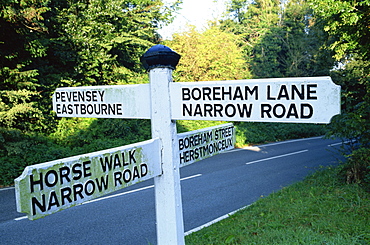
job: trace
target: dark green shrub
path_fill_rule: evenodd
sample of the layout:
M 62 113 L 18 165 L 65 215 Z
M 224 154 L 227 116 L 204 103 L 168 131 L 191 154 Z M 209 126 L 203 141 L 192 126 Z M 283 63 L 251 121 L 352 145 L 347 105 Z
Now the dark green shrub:
M 346 180 L 347 183 L 355 183 L 363 185 L 369 192 L 370 190 L 370 148 L 361 148 L 352 152 L 349 156 L 347 163 L 344 165 L 343 170 Z

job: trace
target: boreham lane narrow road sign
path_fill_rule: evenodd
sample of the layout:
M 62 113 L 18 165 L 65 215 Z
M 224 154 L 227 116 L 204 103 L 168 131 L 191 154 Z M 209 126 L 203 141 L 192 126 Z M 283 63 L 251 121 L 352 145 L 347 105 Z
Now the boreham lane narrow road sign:
M 330 77 L 308 77 L 306 78 L 280 78 L 225 81 L 199 82 L 190 83 L 184 82 L 171 84 L 171 94 L 172 116 L 174 120 L 213 120 L 236 121 L 277 122 L 314 123 L 329 123 L 331 118 L 335 115 L 340 113 L 340 86 L 334 84 Z
M 27 213 L 29 219 L 34 220 L 85 202 L 131 185 L 157 176 L 161 174 L 160 160 L 160 148 L 159 139 L 154 139 L 130 145 L 62 159 L 26 167 L 21 176 L 15 179 L 15 186 L 18 212 Z

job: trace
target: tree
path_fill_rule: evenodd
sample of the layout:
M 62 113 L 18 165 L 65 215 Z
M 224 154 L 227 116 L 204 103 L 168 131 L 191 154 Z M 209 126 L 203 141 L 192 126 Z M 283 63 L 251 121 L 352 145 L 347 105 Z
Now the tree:
M 201 33 L 196 31 L 195 27 L 191 27 L 189 31 L 177 34 L 174 35 L 173 41 L 170 41 L 166 44 L 182 56 L 174 74 L 175 78 L 180 82 L 201 81 L 226 80 L 244 79 L 250 77 L 248 69 L 243 56 L 243 49 L 240 37 L 231 33 L 221 31 L 218 27 L 214 26 Z
M 337 0 L 310 0 L 310 3 L 316 14 L 320 16 L 325 29 L 336 41 L 328 47 L 335 51 L 335 58 L 341 62 L 341 66 L 332 71 L 332 75 L 336 82 L 342 86 L 342 99 L 344 103 L 342 115 L 335 118 L 331 128 L 334 135 L 349 138 L 354 138 L 361 143 L 363 147 L 368 147 L 370 143 L 370 126 L 368 122 L 370 121 L 370 31 L 369 27 L 370 19 L 370 0 L 361 1 Z
M 370 0 L 353 1 L 349 0 L 309 0 L 311 6 L 317 15 L 321 16 L 323 22 L 324 22 L 326 31 L 337 38 L 335 42 L 330 46 L 336 53 L 335 57 L 339 60 L 346 57 L 350 54 L 356 54 L 367 60 L 370 60 L 370 45 L 369 41 L 370 37 L 370 30 L 369 26 L 370 20 Z
M 43 22 L 44 19 L 42 15 L 48 10 L 47 6 L 47 1 L 25 1 L 20 4 L 18 1 L 9 0 L 0 2 L 1 15 L 0 16 L 0 114 L 0 127 L 17 128 L 24 130 L 40 130 L 43 126 L 43 114 L 41 110 L 37 108 L 36 101 L 40 99 L 38 92 L 39 86 L 37 82 L 38 70 L 30 67 L 32 60 L 45 56 L 45 48 L 42 43 L 46 32 L 46 28 Z
M 260 0 L 251 2 L 238 0 L 232 0 L 229 10 L 237 17 L 232 20 L 227 20 L 222 22 L 222 28 L 231 30 L 242 35 L 247 45 L 246 53 L 249 55 L 248 62 L 251 66 L 251 70 L 254 77 L 276 77 L 328 75 L 334 63 L 327 51 L 322 48 L 327 40 L 327 35 L 322 31 L 323 27 L 319 25 L 305 1 L 284 1 Z
M 51 111 L 51 94 L 57 87 L 66 86 L 130 83 L 138 82 L 144 75 L 139 59 L 140 56 L 147 48 L 160 41 L 156 31 L 160 24 L 170 21 L 172 9 L 176 7 L 178 3 L 165 8 L 161 0 L 51 0 L 29 1 L 5 0 L 0 3 L 1 12 L 0 19 L 0 89 L 3 90 L 0 95 L 0 127 L 14 127 L 24 130 L 24 120 L 32 121 L 31 131 L 36 128 L 43 131 L 48 124 L 49 129 L 55 125 L 54 117 Z M 28 92 L 26 97 L 24 89 Z M 15 95 L 18 90 L 20 95 Z

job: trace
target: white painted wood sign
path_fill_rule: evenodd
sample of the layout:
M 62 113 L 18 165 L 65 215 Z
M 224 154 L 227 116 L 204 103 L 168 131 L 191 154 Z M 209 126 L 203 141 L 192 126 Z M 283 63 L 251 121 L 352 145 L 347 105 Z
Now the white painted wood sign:
M 213 120 L 236 121 L 275 122 L 312 123 L 329 123 L 333 116 L 340 113 L 340 86 L 334 84 L 330 77 L 305 77 L 303 78 L 280 78 L 225 81 L 171 83 L 171 92 L 172 119 L 179 120 Z
M 235 134 L 235 129 L 232 123 L 227 124 L 219 125 L 212 127 L 207 128 L 184 133 L 178 134 L 179 150 L 180 167 L 182 167 L 196 162 L 226 151 L 234 148 L 235 142 L 236 141 Z
M 53 109 L 56 113 L 58 117 L 80 117 L 103 118 L 127 118 L 150 119 L 150 84 L 138 84 L 136 85 L 121 85 L 99 86 L 72 87 L 58 88 L 53 95 Z
M 82 155 L 67 158 L 26 167 L 21 176 L 15 179 L 15 184 L 17 207 L 17 212 L 27 213 L 29 219 L 34 220 L 88 201 L 134 184 L 157 176 L 161 174 L 160 144 L 158 138 L 152 140 Z

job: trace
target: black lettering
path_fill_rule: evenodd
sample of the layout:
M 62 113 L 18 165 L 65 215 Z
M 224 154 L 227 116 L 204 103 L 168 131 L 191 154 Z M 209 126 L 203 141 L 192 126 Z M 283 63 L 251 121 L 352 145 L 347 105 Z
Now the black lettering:
M 229 98 L 228 100 L 231 100 L 232 98 L 232 88 L 230 85 L 228 88 L 228 91 L 225 91 L 225 87 L 222 87 L 222 100 L 226 100 L 225 99 L 226 94 Z
M 78 91 L 78 100 L 76 101 L 80 101 L 81 103 L 81 101 L 84 102 L 85 100 L 85 95 L 83 91 Z
M 273 108 L 273 114 L 276 118 L 280 118 L 284 117 L 284 116 L 286 112 L 285 106 L 282 104 L 276 104 Z M 280 113 L 280 114 L 278 113 L 279 109 L 278 111 L 279 106 L 281 108 Z
M 90 170 L 90 166 L 91 162 L 89 159 L 88 161 L 84 161 L 83 163 L 84 177 L 88 177 L 91 176 L 91 172 L 89 172 Z
M 55 191 L 51 191 L 50 193 L 49 200 L 48 209 L 49 211 L 52 207 L 53 206 L 59 207 L 60 206 L 57 195 L 56 195 Z
M 92 104 L 87 104 L 87 113 L 91 115 L 92 114 L 94 113 L 94 109 Z
M 225 106 L 225 112 L 226 116 L 231 117 L 235 116 L 236 112 L 236 109 L 234 105 L 233 104 L 229 104 Z M 229 109 L 229 108 L 231 108 L 231 113 Z
M 31 199 L 32 209 L 32 215 L 36 215 L 36 206 L 38 207 L 41 212 L 45 212 L 46 210 L 46 201 L 45 194 L 42 194 L 41 199 L 42 197 L 42 203 L 39 202 L 36 197 L 32 197 Z
M 56 104 L 56 112 L 57 114 L 61 114 L 61 107 L 60 109 L 61 104 Z
M 134 166 L 133 171 L 133 176 L 132 180 L 135 180 L 136 178 L 140 178 L 140 176 L 137 166 Z
M 203 116 L 202 113 L 201 105 L 199 104 L 197 104 L 195 108 L 194 115 L 193 116 L 201 115 L 200 116 L 202 117 Z
M 267 87 L 267 100 L 275 100 L 277 99 L 273 97 L 272 98 L 270 94 L 271 92 L 271 88 L 269 84 Z
M 223 105 L 221 104 L 214 104 L 214 116 L 217 117 L 217 113 L 219 114 L 219 118 L 220 117 L 224 116 L 222 114 L 223 109 Z
M 61 97 L 61 96 L 60 92 L 55 92 L 56 103 L 57 101 L 58 103 L 58 101 Z
M 45 183 L 48 187 L 52 187 L 56 185 L 58 181 L 58 175 L 56 171 L 54 170 L 49 170 L 45 175 Z
M 129 160 L 130 164 L 135 163 L 136 163 L 135 154 L 136 150 L 132 150 L 134 151 L 129 151 Z
M 67 113 L 69 114 L 73 114 L 73 105 L 72 104 L 68 104 L 68 112 Z M 63 105 L 64 107 L 66 106 L 64 105 Z
M 131 178 L 132 175 L 130 170 L 129 169 L 125 169 L 123 172 L 123 179 L 125 183 L 126 183 L 130 182 Z
M 213 100 L 221 100 L 221 97 L 219 97 L 220 95 L 220 91 L 218 91 L 222 88 L 218 87 L 213 87 Z M 223 101 L 223 96 L 222 99 Z
M 98 104 L 93 104 L 94 106 L 95 115 L 96 114 L 98 115 L 101 114 L 101 106 Z
M 212 104 L 204 104 L 204 115 L 206 118 L 207 114 L 208 113 L 211 118 L 212 116 L 212 111 L 213 109 Z
M 105 91 L 103 89 L 102 91 L 98 91 L 98 93 L 100 96 L 100 101 L 103 102 L 104 100 L 103 99 Z M 95 100 L 93 101 L 97 101 L 99 100 Z
M 91 102 L 92 100 L 92 94 L 91 96 L 92 91 L 86 91 L 85 97 L 86 95 L 86 100 L 87 102 Z
M 194 160 L 194 150 L 190 150 L 190 161 L 193 160 Z
M 211 88 L 207 87 L 203 87 L 203 100 L 207 100 L 205 99 L 211 100 L 211 95 L 210 97 L 212 90 L 211 92 Z
M 202 96 L 201 95 L 201 90 L 198 88 L 193 88 L 191 94 L 193 100 L 200 100 Z
M 180 151 L 184 149 L 184 143 L 183 145 L 184 140 L 183 139 L 179 139 L 179 149 Z
M 68 100 L 68 102 L 71 102 L 72 97 L 72 93 L 70 93 L 66 92 L 66 96 Z
M 40 185 L 40 190 L 43 190 L 43 173 L 39 173 L 39 180 L 35 181 L 34 179 L 34 175 L 32 175 L 34 174 L 30 175 L 30 183 L 31 193 L 35 192 L 34 191 L 34 186 L 36 185 Z
M 114 115 L 117 113 L 115 112 L 116 110 L 115 104 L 108 104 L 108 115 Z
M 304 104 L 301 104 L 301 109 L 300 107 L 301 113 L 301 118 L 306 119 L 311 118 L 313 115 L 313 109 L 312 105 L 306 103 L 302 103 Z M 305 110 L 306 112 L 308 109 L 308 114 L 305 114 Z
M 60 176 L 60 180 L 61 184 L 65 183 L 63 181 L 63 179 L 66 179 L 67 182 L 70 182 L 71 181 L 69 177 L 70 172 L 70 168 L 66 166 L 64 166 L 59 169 Z
M 272 109 L 272 106 L 269 104 L 261 104 L 261 118 L 265 118 L 265 113 L 269 119 L 270 118 L 272 117 L 270 113 Z
M 104 157 L 104 161 L 103 162 L 103 158 L 99 158 L 101 164 L 102 170 L 103 171 L 110 171 L 112 168 L 112 155 L 110 155 L 110 158 L 107 156 Z
M 82 114 L 86 114 L 86 105 L 84 104 L 80 104 L 80 113 Z
M 248 109 L 247 104 L 242 104 L 242 109 L 240 104 L 237 104 L 238 110 L 240 117 L 245 117 L 249 118 L 251 115 L 252 109 L 252 105 L 254 104 L 249 104 L 249 108 Z
M 77 196 L 81 197 L 79 198 L 82 199 L 84 198 L 82 194 L 83 189 L 83 185 L 79 183 L 74 185 L 73 185 L 74 201 L 77 201 Z
M 255 100 L 258 100 L 258 86 L 254 86 L 252 90 L 248 87 L 250 86 L 245 86 L 245 100 L 248 100 L 248 94 L 253 95 L 255 92 Z
M 76 174 L 73 176 L 73 180 L 77 180 L 81 178 L 82 176 L 82 168 L 81 170 L 82 165 L 78 163 L 77 163 L 73 165 L 72 170 L 73 174 Z
M 142 177 L 146 176 L 148 172 L 148 168 L 146 164 L 144 163 L 140 165 L 141 174 L 141 178 Z
M 292 85 L 292 100 L 296 99 L 295 98 L 295 95 L 299 95 L 298 96 L 302 101 L 304 98 L 304 87 L 305 89 L 304 85 L 301 85 L 301 90 L 298 89 L 296 85 Z
M 85 185 L 84 186 L 85 193 L 87 196 L 91 196 L 95 191 L 95 183 L 94 181 L 90 179 L 91 180 L 86 181 Z
M 189 105 L 190 108 L 188 108 L 188 105 L 184 104 L 183 105 L 183 116 L 186 116 L 186 114 L 190 116 L 192 116 L 192 104 Z
M 115 186 L 122 185 L 121 179 L 122 177 L 122 173 L 120 172 L 114 172 L 114 180 Z
M 235 90 L 234 96 L 233 99 L 234 100 L 238 99 L 243 100 L 243 97 L 241 89 L 238 85 Z
M 190 94 L 190 89 L 188 88 L 182 88 L 182 100 L 189 100 L 191 99 Z
M 66 105 L 63 104 L 62 107 L 62 114 L 67 114 L 67 109 Z
M 108 189 L 108 175 L 104 175 L 106 176 L 103 176 L 100 178 L 100 183 L 98 178 L 96 178 L 96 183 L 99 191 L 101 192 L 103 189 L 103 187 L 105 191 L 106 190 Z
M 316 88 L 317 88 L 317 84 L 308 84 L 307 87 L 307 100 L 317 100 L 317 96 L 311 95 L 312 94 L 316 94 L 316 90 L 313 89 Z
M 122 108 L 123 105 L 122 104 L 118 104 L 116 105 L 117 109 L 116 107 L 117 111 L 117 115 L 123 115 Z
M 286 117 L 288 118 L 294 116 L 292 117 L 298 118 L 299 118 L 299 117 L 296 106 L 295 104 L 291 104 L 288 110 L 287 116 Z
M 66 203 L 65 199 L 66 200 L 70 203 L 72 202 L 72 200 L 70 196 L 71 194 L 71 188 L 69 187 L 63 187 L 65 188 L 61 188 L 61 197 L 62 205 L 65 205 Z
M 185 157 L 184 154 L 180 153 L 180 164 L 184 162 L 185 161 Z
M 288 101 L 289 99 L 289 97 L 288 92 L 286 86 L 287 85 L 281 85 L 277 99 L 278 100 L 282 99 L 283 98 L 287 99 Z
M 121 168 L 122 167 L 121 162 L 121 161 L 118 154 L 115 154 L 114 157 L 114 166 L 113 167 L 114 169 L 118 167 Z
M 105 104 L 101 104 L 101 114 L 104 115 L 108 115 L 107 110 L 107 105 Z

